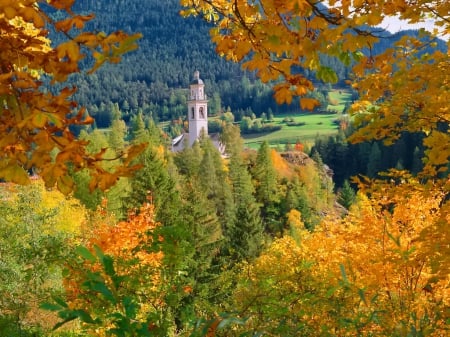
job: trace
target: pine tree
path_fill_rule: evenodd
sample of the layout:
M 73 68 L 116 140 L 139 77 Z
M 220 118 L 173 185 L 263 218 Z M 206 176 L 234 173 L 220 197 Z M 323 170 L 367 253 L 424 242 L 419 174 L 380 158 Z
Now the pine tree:
M 224 163 L 218 151 L 208 137 L 202 140 L 201 145 L 203 152 L 203 157 L 199 169 L 199 183 L 206 196 L 213 204 L 220 222 L 222 224 L 222 228 L 228 228 L 234 221 L 234 207 L 230 185 L 227 182 L 227 176 Z
M 137 209 L 145 202 L 149 199 L 155 206 L 155 219 L 166 225 L 171 225 L 177 221 L 179 206 L 181 202 L 176 186 L 176 182 L 169 173 L 164 161 L 165 159 L 160 147 L 154 147 L 151 145 L 138 157 L 137 163 L 143 164 L 143 168 L 136 172 L 130 180 L 130 192 L 126 197 L 124 203 L 124 208 L 128 210 Z
M 277 174 L 271 158 L 271 150 L 267 141 L 264 141 L 260 147 L 257 154 L 255 166 L 253 170 L 253 174 L 255 185 L 255 194 L 256 200 L 260 205 L 261 214 L 266 230 L 272 234 L 276 234 L 282 232 L 282 221 L 279 204 L 280 200 L 277 182 Z
M 338 202 L 347 209 L 349 209 L 351 205 L 355 202 L 355 192 L 348 182 L 348 180 L 345 180 L 341 189 L 339 193 L 338 194 Z
M 253 188 L 250 175 L 243 160 L 241 151 L 236 147 L 230 152 L 229 177 L 232 188 L 233 201 L 235 205 L 235 214 L 236 220 L 231 228 L 226 228 L 224 233 L 228 243 L 228 253 L 233 259 L 236 262 L 243 259 L 247 259 L 256 257 L 262 248 L 263 240 L 263 226 L 258 205 L 253 195 Z
M 108 139 L 109 147 L 117 154 L 121 154 L 123 151 L 125 147 L 125 138 L 127 130 L 127 129 L 126 125 L 124 121 L 119 119 L 115 119 L 112 123 L 111 128 Z
M 146 128 L 145 123 L 143 119 L 142 113 L 139 113 L 132 119 L 131 124 L 131 130 L 132 142 L 134 143 L 138 143 L 149 142 L 150 140 L 150 135 L 147 129 Z
M 310 203 L 305 187 L 299 180 L 296 176 L 288 184 L 286 190 L 286 194 L 281 204 L 281 209 L 283 214 L 287 214 L 293 209 L 298 210 L 301 214 L 302 221 L 304 222 L 306 228 L 311 229 L 313 228 L 313 223 L 311 217 L 311 208 Z
M 203 156 L 201 148 L 199 142 L 195 141 L 192 147 L 186 147 L 181 151 L 174 156 L 174 161 L 180 173 L 180 174 L 188 176 L 197 176 L 199 171 L 201 160 Z
M 380 170 L 381 166 L 381 151 L 377 143 L 375 142 L 374 142 L 371 147 L 369 158 L 367 165 L 367 175 L 372 178 L 376 176 Z

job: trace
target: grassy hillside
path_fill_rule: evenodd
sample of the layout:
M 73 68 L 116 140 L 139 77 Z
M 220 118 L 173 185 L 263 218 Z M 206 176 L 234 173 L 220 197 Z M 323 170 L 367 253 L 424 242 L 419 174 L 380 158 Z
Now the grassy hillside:
M 307 144 L 311 144 L 318 135 L 327 135 L 336 133 L 340 127 L 335 121 L 344 110 L 346 105 L 351 102 L 351 93 L 347 90 L 331 90 L 329 93 L 329 102 L 328 109 L 329 113 L 295 113 L 278 115 L 274 117 L 274 124 L 282 126 L 281 130 L 268 133 L 259 133 L 243 135 L 246 146 L 253 148 L 257 148 L 263 141 L 267 141 L 273 146 L 279 146 L 283 147 L 287 144 L 294 144 L 298 141 Z M 285 122 L 289 119 L 290 123 Z

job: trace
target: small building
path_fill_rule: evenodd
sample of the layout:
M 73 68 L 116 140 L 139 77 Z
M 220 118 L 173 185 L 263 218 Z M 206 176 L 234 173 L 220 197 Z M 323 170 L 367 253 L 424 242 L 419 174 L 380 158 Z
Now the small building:
M 195 71 L 193 80 L 190 84 L 187 105 L 188 133 L 184 133 L 172 140 L 172 151 L 177 152 L 181 151 L 186 147 L 191 147 L 194 143 L 202 137 L 209 136 L 213 143 L 222 155 L 225 149 L 223 144 L 220 142 L 218 134 L 208 134 L 208 101 L 204 89 L 204 82 L 200 78 L 199 71 Z

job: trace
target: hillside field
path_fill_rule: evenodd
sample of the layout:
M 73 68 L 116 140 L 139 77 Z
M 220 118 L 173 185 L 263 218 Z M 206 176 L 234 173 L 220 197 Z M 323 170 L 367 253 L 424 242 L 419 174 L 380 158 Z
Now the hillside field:
M 283 125 L 282 129 L 274 132 L 249 134 L 242 135 L 246 146 L 252 148 L 258 148 L 263 141 L 268 141 L 271 146 L 284 146 L 287 144 L 294 144 L 298 141 L 307 144 L 312 144 L 317 135 L 329 135 L 338 132 L 338 124 L 334 123 L 339 114 L 343 112 L 347 103 L 351 101 L 351 93 L 346 90 L 332 90 L 329 94 L 330 102 L 327 109 L 330 113 L 310 113 L 306 112 L 278 115 L 274 117 L 274 125 Z M 289 126 L 283 121 L 287 118 L 292 118 L 294 123 L 305 124 L 301 125 Z

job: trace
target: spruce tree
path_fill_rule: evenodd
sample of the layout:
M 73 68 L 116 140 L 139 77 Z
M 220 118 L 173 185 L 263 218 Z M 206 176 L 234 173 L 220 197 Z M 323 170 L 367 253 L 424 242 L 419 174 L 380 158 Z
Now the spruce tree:
M 367 176 L 371 177 L 372 178 L 376 176 L 380 170 L 381 168 L 381 151 L 378 144 L 374 142 L 371 147 L 369 158 L 367 165 L 367 170 L 366 172 Z
M 230 152 L 229 173 L 229 178 L 231 183 L 233 199 L 235 205 L 235 222 L 232 227 L 225 229 L 225 236 L 228 241 L 228 254 L 232 257 L 235 262 L 245 259 L 250 259 L 256 257 L 259 253 L 263 244 L 263 226 L 258 205 L 253 195 L 253 188 L 250 174 L 243 160 L 241 150 L 236 147 Z
M 338 202 L 347 209 L 349 209 L 352 204 L 354 203 L 356 196 L 355 197 L 355 192 L 348 182 L 348 180 L 345 180 L 341 189 L 338 194 Z
M 211 201 L 221 224 L 223 229 L 229 227 L 234 221 L 234 207 L 230 185 L 227 182 L 227 176 L 223 160 L 220 154 L 209 138 L 205 138 L 201 143 L 203 154 L 202 160 L 200 164 L 198 177 L 201 188 L 207 199 Z
M 260 205 L 261 215 L 264 224 L 267 231 L 273 234 L 277 234 L 282 232 L 282 217 L 280 213 L 280 201 L 277 180 L 277 173 L 274 167 L 271 156 L 271 150 L 267 141 L 264 141 L 260 147 L 257 154 L 256 161 L 253 171 L 253 175 L 255 186 L 255 194 L 256 200 Z
M 124 121 L 120 119 L 115 119 L 112 123 L 111 128 L 108 139 L 109 146 L 116 154 L 120 154 L 124 151 L 125 147 L 125 140 L 127 129 L 126 125 Z
M 145 126 L 145 123 L 143 119 L 142 113 L 139 113 L 132 119 L 131 124 L 131 130 L 132 142 L 136 144 L 142 143 L 151 141 L 150 140 L 150 135 L 148 131 Z
M 313 225 L 311 217 L 311 210 L 310 201 L 307 194 L 304 184 L 299 181 L 298 177 L 294 177 L 287 185 L 285 197 L 283 199 L 281 204 L 281 208 L 284 215 L 288 214 L 292 209 L 298 210 L 301 214 L 301 218 L 306 228 L 311 229 L 313 228 Z

